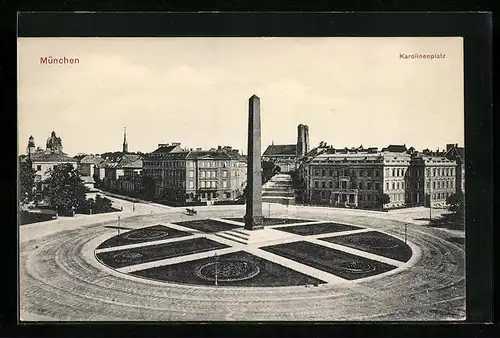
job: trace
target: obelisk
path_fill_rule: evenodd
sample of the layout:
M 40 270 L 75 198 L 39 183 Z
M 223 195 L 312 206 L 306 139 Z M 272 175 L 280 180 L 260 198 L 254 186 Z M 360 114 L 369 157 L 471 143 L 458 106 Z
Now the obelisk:
M 261 166 L 261 128 L 260 105 L 260 99 L 254 94 L 249 100 L 248 140 L 247 163 L 247 189 L 246 204 L 245 225 L 245 229 L 251 230 L 263 229 L 262 202 L 262 189 Z

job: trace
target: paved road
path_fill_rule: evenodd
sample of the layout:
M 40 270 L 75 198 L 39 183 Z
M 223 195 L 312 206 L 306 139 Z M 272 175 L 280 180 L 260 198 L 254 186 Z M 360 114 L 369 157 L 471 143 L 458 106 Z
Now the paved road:
M 103 217 L 67 224 L 63 220 L 46 231 L 44 223 L 20 228 L 20 307 L 22 320 L 171 320 L 175 321 L 190 320 L 285 320 L 459 320 L 465 318 L 464 248 L 451 242 L 455 235 L 416 224 L 408 226 L 408 239 L 421 248 L 421 257 L 415 266 L 399 273 L 363 282 L 313 287 L 263 288 L 241 288 L 192 286 L 169 284 L 138 279 L 107 269 L 95 260 L 93 250 L 98 243 L 115 234 L 116 230 L 104 227 L 117 222 Z M 401 238 L 404 232 L 403 223 L 383 215 L 354 211 L 297 208 L 293 210 L 274 205 L 270 210 L 273 217 L 293 217 L 292 212 L 299 213 L 302 218 L 342 221 L 377 228 Z M 140 215 L 129 212 L 123 212 L 122 227 L 135 228 L 183 219 L 193 219 L 175 208 L 151 214 L 145 208 Z M 242 216 L 244 206 L 198 208 L 199 214 L 194 218 Z

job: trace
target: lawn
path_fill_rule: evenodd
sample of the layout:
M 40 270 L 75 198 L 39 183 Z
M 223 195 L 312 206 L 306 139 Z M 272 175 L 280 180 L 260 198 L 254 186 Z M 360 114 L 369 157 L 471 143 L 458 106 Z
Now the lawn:
M 97 249 L 101 249 L 106 248 L 131 244 L 142 243 L 150 241 L 168 239 L 175 238 L 193 235 L 190 233 L 174 229 L 166 226 L 160 225 L 156 225 L 154 226 L 146 227 L 125 232 L 111 238 L 100 244 Z
M 248 279 L 230 282 L 218 281 L 218 285 L 224 286 L 263 287 L 292 286 L 296 286 L 308 284 L 320 284 L 324 282 L 314 278 L 266 260 L 243 251 L 223 255 L 218 257 L 219 262 L 225 261 L 242 261 L 254 264 L 260 269 L 259 273 L 255 276 Z M 215 285 L 214 281 L 201 278 L 197 275 L 195 271 L 206 264 L 215 262 L 214 256 L 207 258 L 165 266 L 157 267 L 145 270 L 137 271 L 130 273 L 136 276 L 144 277 L 156 280 L 201 285 Z
M 278 230 L 300 235 L 306 236 L 311 235 L 317 235 L 327 233 L 331 233 L 345 231 L 358 230 L 363 228 L 344 224 L 329 222 L 327 223 L 312 224 L 308 225 L 308 224 L 294 226 L 280 227 L 274 229 Z
M 395 269 L 397 267 L 371 260 L 319 245 L 304 241 L 295 242 L 265 247 L 261 249 L 296 261 L 314 268 L 322 270 L 348 280 L 354 280 L 375 275 Z
M 226 248 L 229 246 L 204 238 L 195 238 L 193 239 L 180 241 L 136 248 L 99 253 L 95 256 L 105 265 L 115 268 L 120 268 L 126 266 L 145 263 L 157 260 L 210 251 L 220 249 Z
M 226 223 L 220 221 L 208 219 L 204 219 L 202 220 L 197 220 L 177 222 L 173 223 L 178 225 L 197 230 L 202 232 L 209 233 L 213 233 L 223 231 L 231 230 L 237 228 L 242 228 L 242 226 Z
M 402 241 L 386 234 L 375 231 L 361 233 L 323 238 L 320 240 L 342 245 L 375 254 L 403 262 L 407 262 L 412 256 L 412 251 L 410 247 Z
M 284 225 L 297 223 L 314 222 L 313 220 L 291 219 L 293 218 L 270 218 L 264 217 L 263 220 L 263 226 Z M 226 218 L 226 219 L 243 223 L 245 222 L 244 218 Z

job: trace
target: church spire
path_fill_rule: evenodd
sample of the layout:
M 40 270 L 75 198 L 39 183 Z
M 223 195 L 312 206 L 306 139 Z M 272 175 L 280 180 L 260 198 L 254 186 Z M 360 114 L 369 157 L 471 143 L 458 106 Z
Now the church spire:
M 128 151 L 128 145 L 126 137 L 126 127 L 124 127 L 124 134 L 123 149 L 122 148 L 123 153 L 127 153 Z

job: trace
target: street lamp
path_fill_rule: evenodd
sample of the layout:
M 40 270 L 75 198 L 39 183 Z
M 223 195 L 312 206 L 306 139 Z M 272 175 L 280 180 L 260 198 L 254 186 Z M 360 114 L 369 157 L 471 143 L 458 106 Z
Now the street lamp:
M 405 234 L 404 238 L 405 240 L 405 244 L 407 244 L 407 223 L 405 223 Z
M 117 234 L 120 235 L 120 216 L 118 216 L 118 221 Z
M 218 257 L 216 252 L 215 254 L 215 286 L 219 285 L 218 284 Z

